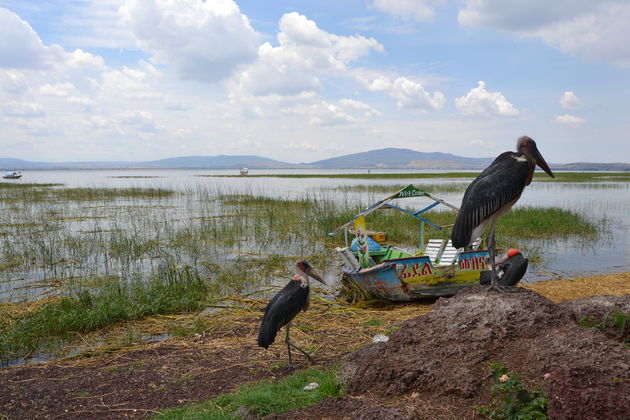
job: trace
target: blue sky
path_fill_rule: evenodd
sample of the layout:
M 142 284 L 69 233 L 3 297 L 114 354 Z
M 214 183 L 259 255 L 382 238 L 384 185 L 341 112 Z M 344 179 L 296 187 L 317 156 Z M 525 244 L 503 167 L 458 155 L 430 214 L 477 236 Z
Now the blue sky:
M 548 162 L 630 162 L 630 85 L 630 3 L 626 0 L 529 0 L 346 0 L 342 1 L 124 0 L 0 0 L 0 156 L 45 161 L 116 160 L 147 160 L 186 155 L 254 154 L 290 162 L 306 162 L 389 146 L 428 152 L 439 151 L 474 157 L 488 157 L 513 148 L 519 135 L 533 136 Z

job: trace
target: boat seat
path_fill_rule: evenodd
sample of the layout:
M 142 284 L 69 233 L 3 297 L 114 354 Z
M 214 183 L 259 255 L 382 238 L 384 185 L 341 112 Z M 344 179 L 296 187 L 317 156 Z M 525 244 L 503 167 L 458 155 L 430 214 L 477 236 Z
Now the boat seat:
M 349 248 L 345 247 L 337 247 L 336 250 L 340 255 L 343 261 L 347 268 L 348 268 L 352 271 L 358 271 L 361 267 L 355 255 L 351 252 Z
M 423 251 L 423 255 L 430 257 L 431 263 L 435 264 L 441 257 L 446 241 L 442 239 L 430 239 L 427 243 Z
M 452 241 L 449 239 L 443 250 L 439 260 L 437 264 L 439 266 L 445 266 L 452 265 L 458 257 L 463 248 L 456 249 L 452 245 Z

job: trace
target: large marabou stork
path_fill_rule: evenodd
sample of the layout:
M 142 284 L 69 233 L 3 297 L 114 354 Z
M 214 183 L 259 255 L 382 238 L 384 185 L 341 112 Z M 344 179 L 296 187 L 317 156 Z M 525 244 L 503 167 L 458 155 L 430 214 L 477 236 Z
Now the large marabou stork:
M 295 318 L 300 311 L 307 311 L 310 301 L 309 276 L 325 284 L 327 283 L 315 272 L 307 261 L 301 260 L 296 265 L 298 274 L 276 295 L 272 299 L 266 307 L 264 316 L 260 327 L 258 339 L 258 345 L 265 348 L 274 342 L 277 333 L 282 327 L 286 325 L 285 329 L 286 333 L 285 342 L 288 348 L 289 368 L 295 367 L 292 363 L 291 350 L 292 347 L 304 354 L 312 364 L 313 360 L 309 354 L 292 343 L 289 338 L 289 333 L 291 321 Z
M 490 253 L 491 275 L 491 287 L 496 290 L 501 290 L 498 281 L 495 260 L 496 252 L 494 232 L 497 219 L 511 208 L 519 199 L 525 187 L 531 183 L 536 164 L 554 179 L 554 175 L 538 150 L 534 140 L 527 136 L 518 138 L 517 145 L 517 152 L 505 152 L 499 155 L 467 188 L 451 234 L 452 245 L 457 248 L 468 246 L 485 232 L 486 226 L 490 224 L 488 236 L 488 248 Z

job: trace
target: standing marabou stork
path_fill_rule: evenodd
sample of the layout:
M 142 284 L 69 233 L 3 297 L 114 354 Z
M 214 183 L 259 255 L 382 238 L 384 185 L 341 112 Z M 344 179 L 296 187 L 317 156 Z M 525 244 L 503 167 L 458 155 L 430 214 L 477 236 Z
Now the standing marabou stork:
M 307 261 L 301 260 L 296 265 L 298 274 L 276 295 L 273 298 L 266 307 L 264 316 L 260 327 L 258 339 L 258 345 L 265 348 L 274 342 L 277 333 L 282 327 L 286 325 L 286 335 L 285 340 L 288 349 L 289 367 L 293 367 L 291 353 L 292 347 L 305 355 L 312 364 L 313 360 L 309 354 L 292 343 L 289 339 L 289 333 L 291 321 L 295 318 L 300 311 L 307 311 L 310 299 L 309 282 L 309 276 L 325 284 L 325 281 L 315 272 Z
M 517 140 L 517 152 L 505 152 L 499 155 L 467 188 L 451 234 L 452 244 L 456 249 L 467 246 L 482 235 L 490 222 L 490 227 L 488 235 L 488 248 L 490 253 L 491 275 L 491 287 L 496 290 L 500 289 L 496 272 L 495 260 L 496 252 L 494 233 L 497 219 L 503 214 L 509 211 L 519 198 L 525 187 L 531 183 L 536 164 L 553 178 L 555 177 L 537 148 L 535 141 L 529 137 L 523 136 Z

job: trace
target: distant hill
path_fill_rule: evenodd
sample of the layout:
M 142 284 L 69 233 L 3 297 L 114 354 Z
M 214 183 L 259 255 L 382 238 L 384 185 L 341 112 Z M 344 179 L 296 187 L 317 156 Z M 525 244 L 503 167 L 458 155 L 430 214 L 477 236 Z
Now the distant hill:
M 212 169 L 234 169 L 243 167 L 252 168 L 282 168 L 299 166 L 267 158 L 251 155 L 218 155 L 216 156 L 193 156 L 169 158 L 154 161 L 144 162 L 144 164 L 159 167 L 201 169 L 207 168 Z
M 432 169 L 460 170 L 471 169 L 483 169 L 491 162 L 493 158 L 475 158 L 458 156 L 448 153 L 426 153 L 408 149 L 387 148 L 340 156 L 308 163 L 294 164 L 252 155 L 188 156 L 141 162 L 107 161 L 81 162 L 34 162 L 11 158 L 0 158 L 0 171 L 13 170 L 89 169 L 160 169 L 237 169 L 243 167 L 251 169 L 291 169 L 310 168 L 333 169 L 407 169 L 411 170 Z M 600 163 L 578 162 L 566 164 L 556 164 L 550 163 L 550 167 L 555 170 L 592 171 L 630 171 L 630 163 Z
M 309 165 L 316 167 L 330 169 L 355 168 L 398 168 L 421 169 L 475 169 L 487 166 L 493 160 L 490 158 L 470 158 L 458 156 L 448 153 L 435 152 L 431 153 L 420 152 L 408 149 L 390 148 L 381 149 L 358 153 L 313 162 Z

